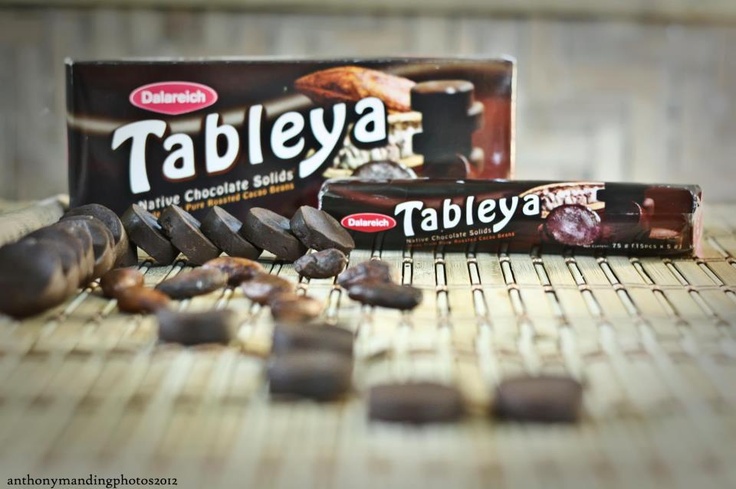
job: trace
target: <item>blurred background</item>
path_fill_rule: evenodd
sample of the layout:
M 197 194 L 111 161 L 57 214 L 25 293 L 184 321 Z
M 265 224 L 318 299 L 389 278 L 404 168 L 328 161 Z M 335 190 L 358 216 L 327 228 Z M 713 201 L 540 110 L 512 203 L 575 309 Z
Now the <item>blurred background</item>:
M 733 0 L 528 0 L 522 2 L 409 0 L 354 2 L 335 0 L 193 0 L 79 1 L 49 0 L 45 2 L 0 2 L 0 199 L 30 199 L 67 191 L 66 170 L 64 58 L 86 59 L 143 56 L 231 56 L 270 55 L 317 56 L 430 55 L 514 56 L 518 62 L 516 177 L 623 180 L 700 183 L 709 201 L 732 201 L 736 167 L 731 160 L 736 151 L 736 4 Z

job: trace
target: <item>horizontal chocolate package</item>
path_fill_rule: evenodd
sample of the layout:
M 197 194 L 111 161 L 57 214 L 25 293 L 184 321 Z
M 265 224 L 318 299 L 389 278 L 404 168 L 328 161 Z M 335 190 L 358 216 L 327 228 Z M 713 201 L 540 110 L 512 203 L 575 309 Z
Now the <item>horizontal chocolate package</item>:
M 316 205 L 318 190 L 325 179 L 352 176 L 375 178 L 411 178 L 424 176 L 489 179 L 510 177 L 512 168 L 514 63 L 510 60 L 406 58 L 382 59 L 282 60 L 236 58 L 187 60 L 66 61 L 70 205 L 101 203 L 120 214 L 134 202 L 157 216 L 165 206 L 176 204 L 200 218 L 208 208 L 219 205 L 241 220 L 249 207 L 266 207 L 288 217 L 302 204 Z
M 353 236 L 357 246 L 382 249 L 441 248 L 448 251 L 490 251 L 529 252 L 536 248 L 543 252 L 588 251 L 638 255 L 672 255 L 693 253 L 701 235 L 701 189 L 695 185 L 657 185 L 630 183 L 523 181 L 498 180 L 494 181 L 434 179 L 372 181 L 357 179 L 333 179 L 325 182 L 320 192 L 320 207 L 338 220 Z

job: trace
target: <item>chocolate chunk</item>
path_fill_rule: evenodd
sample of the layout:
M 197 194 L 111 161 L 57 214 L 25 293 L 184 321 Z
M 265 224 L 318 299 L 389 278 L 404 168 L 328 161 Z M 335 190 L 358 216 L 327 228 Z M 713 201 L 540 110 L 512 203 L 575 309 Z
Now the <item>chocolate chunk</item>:
M 580 204 L 570 204 L 557 207 L 550 212 L 547 217 L 545 223 L 545 229 L 548 235 L 554 240 L 562 244 L 573 246 L 586 246 L 592 244 L 598 240 L 601 234 L 601 220 L 597 213 Z
M 352 362 L 351 358 L 343 354 L 326 351 L 300 351 L 272 357 L 268 365 L 267 374 L 269 382 L 269 390 L 272 395 L 304 397 L 322 401 L 332 400 L 347 394 L 352 384 Z
M 211 343 L 228 344 L 236 335 L 237 327 L 236 318 L 233 312 L 229 310 L 213 310 L 201 312 L 175 312 L 168 310 L 162 310 L 157 313 L 159 328 L 159 340 L 163 342 L 179 343 L 186 346 Z
M 272 300 L 281 294 L 294 292 L 295 286 L 293 283 L 281 277 L 265 273 L 260 273 L 253 277 L 252 279 L 241 284 L 241 289 L 246 297 L 255 302 L 261 304 L 265 304 Z
M 133 268 L 118 268 L 110 271 L 101 277 L 100 282 L 101 289 L 104 295 L 109 298 L 114 298 L 118 296 L 120 291 L 135 287 L 143 287 L 144 283 L 144 274 L 137 269 Z
M 200 267 L 187 272 L 181 273 L 158 284 L 155 288 L 174 299 L 184 299 L 212 292 L 225 286 L 228 280 L 228 275 L 222 271 L 214 268 L 208 268 Z
M 417 178 L 416 173 L 408 167 L 393 161 L 387 160 L 385 161 L 371 161 L 360 166 L 353 171 L 352 176 L 364 179 L 373 180 L 383 180 L 404 179 Z
M 243 282 L 251 279 L 258 274 L 262 273 L 266 273 L 264 267 L 259 263 L 246 258 L 226 256 L 221 256 L 205 263 L 202 267 L 204 269 L 211 268 L 219 270 L 228 275 L 228 285 L 233 286 L 237 286 Z
M 1 312 L 16 317 L 24 317 L 36 314 L 63 302 L 67 295 L 67 283 L 62 267 L 61 259 L 52 247 L 43 242 L 35 240 L 25 240 L 0 247 L 0 307 Z
M 403 310 L 408 310 L 416 307 L 422 302 L 422 293 L 421 289 L 406 285 L 400 285 L 392 283 L 381 283 L 361 282 L 361 283 L 353 285 L 347 289 L 350 298 L 359 302 L 370 305 Z
M 568 377 L 548 376 L 540 377 L 519 377 L 502 381 L 496 391 L 494 406 L 495 415 L 502 419 L 526 422 L 574 422 L 579 419 L 582 401 L 582 385 L 574 379 Z
M 202 232 L 199 228 L 200 224 L 193 216 L 179 207 L 174 205 L 168 207 L 163 210 L 158 220 L 164 232 L 170 239 L 172 244 L 187 257 L 191 264 L 200 265 L 219 256 L 221 252 Z
M 289 293 L 274 296 L 269 302 L 273 318 L 278 321 L 288 323 L 304 323 L 320 316 L 324 308 L 323 302 L 307 296 L 299 296 Z
M 453 421 L 459 419 L 464 413 L 463 399 L 458 389 L 445 385 L 427 382 L 419 382 L 403 384 L 387 384 L 375 386 L 370 389 L 368 395 L 368 414 L 370 419 L 384 421 L 418 424 Z
M 277 257 L 289 261 L 294 261 L 303 255 L 308 250 L 291 231 L 288 219 L 265 208 L 254 207 L 250 209 L 246 215 L 241 232 L 245 238 L 256 246 L 273 253 Z
M 331 248 L 305 255 L 294 262 L 294 269 L 301 275 L 310 278 L 329 278 L 337 275 L 344 269 L 348 262 L 347 258 L 343 252 L 335 248 Z
M 171 264 L 178 257 L 179 252 L 164 234 L 162 229 L 154 215 L 134 203 L 122 216 L 122 221 L 131 241 L 143 250 L 157 263 L 163 265 Z
M 349 356 L 353 356 L 353 333 L 340 327 L 325 325 L 292 325 L 279 323 L 274 326 L 272 340 L 272 353 L 278 355 L 295 351 L 306 350 L 312 351 L 317 350 L 331 351 Z
M 118 308 L 121 312 L 134 313 L 153 313 L 163 309 L 167 309 L 171 303 L 171 299 L 164 293 L 154 289 L 142 287 L 132 287 L 123 289 L 118 291 L 116 296 Z
M 345 253 L 349 253 L 355 246 L 354 240 L 346 229 L 341 226 L 339 222 L 327 213 L 318 209 L 308 206 L 302 206 L 296 212 L 290 221 L 290 227 L 292 232 L 305 246 L 319 251 L 331 248 L 335 248 Z
M 209 210 L 201 222 L 201 231 L 219 248 L 232 257 L 241 257 L 249 259 L 256 259 L 261 255 L 262 249 L 258 248 L 246 240 L 239 232 L 243 226 L 242 222 L 220 207 L 216 206 Z
M 126 231 L 119 217 L 110 209 L 100 204 L 92 203 L 70 209 L 62 218 L 76 216 L 91 216 L 96 218 L 102 222 L 110 231 L 113 237 L 116 260 L 114 266 L 119 267 L 132 266 L 137 264 L 137 252 L 134 261 L 131 251 L 131 245 Z
M 109 229 L 98 219 L 94 217 L 85 215 L 67 216 L 63 217 L 61 222 L 68 223 L 67 226 L 78 226 L 87 229 L 91 237 L 95 259 L 93 277 L 97 278 L 113 268 L 116 258 L 114 248 L 114 239 Z
M 364 282 L 382 282 L 386 283 L 391 282 L 390 268 L 388 264 L 382 261 L 376 260 L 370 260 L 349 268 L 340 274 L 337 278 L 337 283 L 344 288 L 349 288 L 357 284 Z

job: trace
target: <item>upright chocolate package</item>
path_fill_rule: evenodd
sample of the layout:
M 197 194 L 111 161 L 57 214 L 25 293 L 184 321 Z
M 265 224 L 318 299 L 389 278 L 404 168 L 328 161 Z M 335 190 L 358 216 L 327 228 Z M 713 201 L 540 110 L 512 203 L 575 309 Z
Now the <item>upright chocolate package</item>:
M 526 181 L 497 181 L 426 179 L 371 181 L 351 178 L 326 181 L 320 193 L 320 207 L 336 218 L 353 236 L 357 246 L 366 248 L 399 249 L 443 249 L 449 251 L 490 251 L 529 252 L 536 248 L 543 252 L 558 252 L 567 250 L 638 255 L 673 255 L 690 254 L 695 251 L 701 235 L 701 189 L 696 185 L 645 184 L 633 183 Z
M 92 202 L 104 204 L 120 214 L 133 202 L 154 213 L 174 203 L 197 216 L 217 204 L 241 219 L 251 206 L 267 207 L 288 217 L 302 204 L 316 205 L 318 191 L 324 179 L 340 177 L 389 178 L 441 177 L 490 179 L 510 177 L 513 165 L 514 62 L 506 59 L 394 59 L 282 60 L 248 59 L 66 61 L 70 192 L 72 207 Z

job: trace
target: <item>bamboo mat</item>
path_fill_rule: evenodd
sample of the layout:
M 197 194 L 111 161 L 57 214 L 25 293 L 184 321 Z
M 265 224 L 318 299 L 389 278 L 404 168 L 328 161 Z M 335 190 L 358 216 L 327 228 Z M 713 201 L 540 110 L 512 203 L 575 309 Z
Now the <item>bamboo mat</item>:
M 264 358 L 269 349 L 271 321 L 268 311 L 246 300 L 239 291 L 225 290 L 178 303 L 183 310 L 230 307 L 242 318 L 238 346 L 189 348 L 156 344 L 156 323 L 152 317 L 124 315 L 93 286 L 56 309 L 21 323 L 0 317 L 0 486 L 17 477 L 175 477 L 182 487 L 323 488 L 389 487 L 404 488 L 558 488 L 736 488 L 736 206 L 719 205 L 705 208 L 706 232 L 700 257 L 683 259 L 501 254 L 466 255 L 357 250 L 350 255 L 351 264 L 375 256 L 393 265 L 397 279 L 424 289 L 424 304 L 410 314 L 359 306 L 327 280 L 301 280 L 299 289 L 326 302 L 325 318 L 356 332 L 355 394 L 341 403 L 270 402 L 263 378 Z M 585 382 L 584 419 L 574 426 L 545 426 L 495 423 L 486 413 L 498 380 L 520 373 L 567 373 Z M 376 382 L 433 379 L 457 384 L 469 401 L 471 416 L 457 424 L 418 428 L 367 422 L 364 391 Z M 142 266 L 149 285 L 189 268 L 181 261 L 170 267 Z M 263 259 L 273 273 L 299 280 L 291 265 Z

